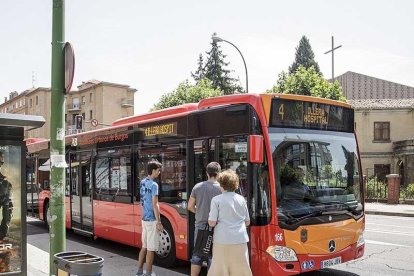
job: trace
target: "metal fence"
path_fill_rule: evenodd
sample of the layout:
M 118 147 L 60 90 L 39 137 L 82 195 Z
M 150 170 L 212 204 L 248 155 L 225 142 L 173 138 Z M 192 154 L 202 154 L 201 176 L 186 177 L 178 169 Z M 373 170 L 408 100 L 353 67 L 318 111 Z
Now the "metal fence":
M 388 193 L 388 188 L 386 179 L 379 177 L 374 173 L 374 169 L 372 168 L 367 168 L 366 171 L 366 197 L 367 199 L 376 200 L 387 199 Z
M 366 199 L 379 201 L 386 200 L 388 196 L 388 191 L 387 178 L 383 176 L 376 175 L 373 168 L 367 168 L 365 172 L 366 174 Z M 414 201 L 414 183 L 408 183 L 410 184 L 400 185 L 400 201 Z M 410 202 L 404 202 L 407 203 L 412 203 Z

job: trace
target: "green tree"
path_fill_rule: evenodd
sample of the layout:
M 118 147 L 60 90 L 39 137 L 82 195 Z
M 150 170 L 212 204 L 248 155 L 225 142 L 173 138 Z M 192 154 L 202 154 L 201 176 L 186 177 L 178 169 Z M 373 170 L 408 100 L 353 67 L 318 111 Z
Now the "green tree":
M 224 95 L 234 94 L 236 92 L 243 92 L 243 88 L 237 84 L 237 80 L 230 76 L 230 70 L 225 68 L 230 64 L 223 60 L 227 57 L 222 52 L 217 42 L 212 41 L 211 44 L 212 49 L 208 52 L 206 52 L 207 56 L 207 62 L 205 68 L 205 77 L 211 80 L 213 87 L 222 91 L 223 91 Z
M 297 69 L 301 66 L 306 67 L 304 68 L 309 68 L 313 66 L 315 70 L 318 74 L 321 74 L 318 63 L 314 60 L 314 53 L 307 37 L 303 36 L 300 41 L 298 46 L 296 49 L 295 59 L 293 63 L 289 68 L 289 72 L 290 74 L 295 73 Z
M 272 88 L 266 91 L 268 93 L 278 93 L 295 94 L 311 96 L 325 98 L 342 101 L 346 101 L 346 99 L 342 93 L 342 89 L 340 86 L 338 81 L 331 83 L 324 79 L 322 75 L 317 72 L 314 67 L 307 68 L 300 66 L 296 71 L 296 72 L 288 75 L 287 73 L 283 72 L 279 74 L 279 78 L 276 85 Z
M 195 81 L 198 82 L 204 78 L 205 78 L 205 67 L 203 59 L 203 56 L 200 52 L 199 56 L 198 63 L 197 61 L 198 67 L 195 73 L 191 73 L 192 76 Z
M 175 106 L 188 103 L 196 103 L 203 99 L 210 97 L 221 96 L 222 92 L 219 90 L 214 88 L 210 80 L 206 79 L 201 79 L 197 84 L 193 85 L 186 80 L 179 84 L 177 88 L 173 91 L 162 95 L 158 103 L 155 104 L 151 110 L 158 110 Z

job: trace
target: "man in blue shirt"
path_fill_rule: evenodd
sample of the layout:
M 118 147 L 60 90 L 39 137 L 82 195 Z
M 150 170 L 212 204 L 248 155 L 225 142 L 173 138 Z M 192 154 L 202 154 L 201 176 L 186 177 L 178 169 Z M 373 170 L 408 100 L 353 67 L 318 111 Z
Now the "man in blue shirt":
M 160 175 L 162 164 L 155 160 L 151 160 L 147 166 L 148 176 L 140 182 L 140 194 L 142 209 L 142 247 L 139 254 L 138 261 L 138 271 L 136 276 L 148 276 L 152 275 L 152 267 L 154 259 L 154 253 L 158 250 L 159 244 L 159 231 L 163 230 L 160 217 L 160 211 L 158 201 L 158 185 L 154 180 Z M 146 262 L 146 274 L 143 273 L 143 269 L 144 259 Z

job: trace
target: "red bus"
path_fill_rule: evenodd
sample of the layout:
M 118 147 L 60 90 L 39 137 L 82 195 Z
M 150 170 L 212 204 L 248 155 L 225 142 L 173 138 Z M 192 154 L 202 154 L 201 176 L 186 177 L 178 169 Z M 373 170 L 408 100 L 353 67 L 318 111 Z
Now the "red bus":
M 138 193 L 139 181 L 146 176 L 146 163 L 153 158 L 164 164 L 158 182 L 160 186 L 159 196 L 162 219 L 165 230 L 161 233 L 162 245 L 156 256 L 158 263 L 165 266 L 172 266 L 177 259 L 189 260 L 192 252 L 194 225 L 194 216 L 187 211 L 186 203 L 195 184 L 206 179 L 205 166 L 212 161 L 218 161 L 224 169 L 233 169 L 238 173 L 240 180 L 239 193 L 245 197 L 249 207 L 251 221 L 249 250 L 253 275 L 291 275 L 324 268 L 359 258 L 364 255 L 364 194 L 358 148 L 354 127 L 354 112 L 347 103 L 304 96 L 277 94 L 242 94 L 205 99 L 196 104 L 189 104 L 141 115 L 121 119 L 114 122 L 112 127 L 66 136 L 66 226 L 76 232 L 94 237 L 107 239 L 137 247 L 141 247 L 141 209 Z M 49 141 L 27 140 L 29 181 L 44 189 L 39 194 L 38 206 L 40 219 L 47 221 L 50 192 L 47 188 L 49 179 Z

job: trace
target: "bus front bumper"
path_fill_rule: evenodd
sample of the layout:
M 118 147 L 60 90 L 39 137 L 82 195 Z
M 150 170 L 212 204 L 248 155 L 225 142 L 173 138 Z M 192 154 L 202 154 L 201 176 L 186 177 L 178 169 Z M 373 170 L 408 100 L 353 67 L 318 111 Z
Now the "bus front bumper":
M 255 270 L 255 275 L 267 275 L 262 273 L 266 273 L 269 275 L 294 275 L 310 271 L 326 268 L 353 260 L 357 259 L 363 256 L 364 252 L 364 244 L 357 247 L 356 243 L 347 247 L 340 251 L 331 254 L 325 255 L 319 255 L 307 254 L 297 255 L 298 261 L 288 262 L 278 262 L 271 256 L 265 252 L 262 253 L 266 255 L 265 259 L 268 259 L 268 267 L 261 266 L 257 271 L 257 274 Z M 263 269 L 268 270 L 263 272 Z

